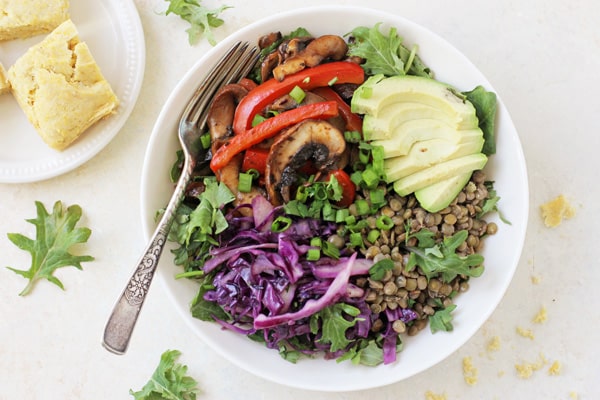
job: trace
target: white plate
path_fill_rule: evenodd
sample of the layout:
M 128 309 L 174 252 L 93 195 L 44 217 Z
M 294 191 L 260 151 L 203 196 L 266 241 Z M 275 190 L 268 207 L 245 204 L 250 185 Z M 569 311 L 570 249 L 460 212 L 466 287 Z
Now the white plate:
M 397 364 L 374 367 L 356 366 L 348 362 L 338 363 L 321 359 L 305 360 L 292 364 L 282 359 L 278 353 L 235 333 L 224 331 L 216 324 L 200 321 L 191 317 L 188 307 L 197 290 L 197 285 L 190 281 L 173 279 L 174 274 L 181 271 L 173 263 L 171 254 L 165 250 L 159 271 L 163 282 L 176 308 L 191 327 L 190 334 L 197 335 L 214 349 L 235 364 L 261 377 L 289 386 L 320 391 L 348 391 L 378 387 L 405 379 L 438 363 L 463 345 L 481 326 L 495 309 L 510 283 L 519 260 L 525 234 L 528 215 L 528 186 L 525 162 L 517 133 L 504 106 L 500 100 L 497 121 L 497 155 L 492 156 L 487 167 L 488 176 L 496 182 L 495 186 L 501 198 L 500 207 L 512 225 L 507 225 L 495 219 L 499 226 L 498 234 L 487 239 L 484 253 L 486 269 L 482 277 L 472 280 L 468 291 L 457 297 L 453 332 L 432 334 L 426 329 L 414 337 L 406 339 L 404 349 L 398 356 Z M 329 33 L 346 34 L 358 25 L 372 26 L 378 22 L 383 22 L 383 30 L 395 25 L 407 44 L 418 44 L 421 57 L 435 72 L 438 79 L 452 84 L 461 90 L 469 90 L 480 84 L 493 91 L 493 87 L 471 62 L 444 40 L 426 29 L 402 18 L 387 13 L 359 8 L 327 6 L 293 11 L 276 15 L 248 26 L 225 40 L 198 62 L 181 81 L 167 101 L 156 123 L 148 146 L 142 178 L 141 207 L 143 228 L 147 239 L 154 228 L 155 211 L 165 206 L 173 187 L 168 178 L 169 169 L 175 159 L 177 122 L 181 112 L 206 70 L 234 41 L 255 38 L 272 31 L 288 32 L 300 26 L 306 27 L 313 35 Z M 162 176 L 157 175 L 157 171 L 163 171 Z
M 145 47 L 143 31 L 137 10 L 131 0 L 84 0 L 71 1 L 70 14 L 79 32 L 81 40 L 87 43 L 104 76 L 111 85 L 120 101 L 116 114 L 107 117 L 88 129 L 81 138 L 64 151 L 60 152 L 52 149 L 45 144 L 25 116 L 12 95 L 7 94 L 0 96 L 0 182 L 9 183 L 33 182 L 53 177 L 67 172 L 79 166 L 93 157 L 107 145 L 119 131 L 129 116 L 138 97 L 143 77 L 145 65 Z M 45 36 L 41 35 L 32 38 L 4 42 L 0 42 L 0 61 L 7 69 L 31 46 L 41 41 Z

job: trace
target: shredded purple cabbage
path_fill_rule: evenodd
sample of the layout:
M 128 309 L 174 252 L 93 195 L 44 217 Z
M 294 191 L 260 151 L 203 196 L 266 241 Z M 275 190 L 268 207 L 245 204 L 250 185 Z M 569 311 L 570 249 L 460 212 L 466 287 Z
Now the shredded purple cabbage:
M 215 272 L 212 284 L 215 288 L 204 293 L 204 299 L 217 304 L 232 317 L 229 321 L 216 321 L 226 328 L 248 336 L 260 332 L 269 348 L 279 348 L 282 344 L 304 353 L 324 352 L 326 358 L 338 358 L 344 351 L 330 352 L 328 344 L 319 343 L 317 335 L 311 332 L 309 322 L 312 315 L 337 302 L 343 302 L 358 308 L 360 312 L 357 323 L 346 331 L 346 336 L 351 342 L 370 338 L 372 322 L 381 316 L 373 314 L 365 300 L 365 290 L 351 283 L 351 276 L 367 275 L 373 261 L 356 257 L 356 253 L 342 255 L 339 259 L 323 258 L 314 262 L 306 260 L 310 239 L 314 237 L 326 237 L 335 232 L 335 224 L 312 219 L 296 219 L 288 230 L 276 233 L 271 231 L 271 223 L 282 210 L 272 206 L 264 197 L 258 196 L 252 202 L 253 217 L 240 217 L 232 212 L 227 215 L 229 226 L 220 236 L 220 245 L 212 250 L 204 266 L 205 273 Z M 416 317 L 414 310 L 386 310 L 387 328 L 381 335 L 383 339 L 383 361 L 387 364 L 395 361 L 398 336 L 391 328 L 393 321 L 399 319 L 407 323 Z

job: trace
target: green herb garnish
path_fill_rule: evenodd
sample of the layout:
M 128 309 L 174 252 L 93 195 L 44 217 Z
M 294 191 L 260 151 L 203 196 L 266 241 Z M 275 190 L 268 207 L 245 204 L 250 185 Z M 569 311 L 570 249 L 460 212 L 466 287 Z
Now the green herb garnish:
M 192 377 L 186 376 L 187 370 L 187 366 L 174 362 L 182 353 L 176 350 L 167 350 L 162 355 L 159 363 L 151 378 L 141 390 L 136 392 L 131 389 L 129 393 L 133 396 L 135 400 L 157 400 L 161 399 L 170 400 L 195 400 L 197 391 L 197 382 Z
M 453 330 L 452 317 L 451 313 L 456 307 L 455 303 L 445 308 L 436 311 L 433 315 L 429 317 L 430 329 L 432 333 L 439 331 L 444 331 L 448 332 Z
M 36 238 L 32 239 L 17 233 L 9 233 L 8 237 L 11 242 L 21 249 L 29 252 L 32 258 L 32 262 L 29 270 L 20 270 L 10 267 L 6 267 L 30 281 L 20 294 L 23 296 L 29 294 L 38 280 L 46 279 L 64 290 L 62 282 L 52 274 L 59 268 L 71 266 L 82 269 L 81 262 L 93 261 L 94 257 L 87 255 L 74 255 L 69 252 L 72 245 L 86 242 L 91 234 L 91 229 L 83 227 L 75 228 L 82 215 L 81 206 L 73 205 L 64 210 L 63 205 L 60 201 L 55 202 L 52 215 L 48 213 L 42 202 L 36 201 L 37 218 L 26 220 L 36 226 Z
M 202 5 L 200 0 L 167 0 L 169 4 L 166 15 L 172 13 L 178 15 L 184 20 L 189 22 L 190 26 L 187 30 L 189 43 L 192 45 L 197 43 L 202 36 L 206 37 L 209 43 L 214 46 L 216 44 L 216 40 L 211 29 L 221 26 L 224 22 L 219 16 L 223 11 L 232 7 L 224 5 L 214 9 L 210 9 Z

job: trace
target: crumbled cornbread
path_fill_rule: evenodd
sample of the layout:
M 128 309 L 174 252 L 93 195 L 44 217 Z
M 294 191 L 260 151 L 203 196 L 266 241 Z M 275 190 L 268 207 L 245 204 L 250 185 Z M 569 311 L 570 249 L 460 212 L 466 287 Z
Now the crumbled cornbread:
M 468 385 L 473 386 L 477 383 L 478 379 L 478 369 L 473 366 L 471 357 L 464 357 L 462 361 L 463 369 L 463 377 L 465 381 Z
M 536 314 L 532 320 L 532 322 L 537 323 L 544 323 L 547 319 L 547 312 L 546 308 L 542 306 L 542 307 L 538 313 Z
M 540 360 L 534 363 L 526 362 L 526 361 L 521 364 L 515 364 L 515 368 L 519 377 L 523 379 L 527 379 L 531 377 L 535 371 L 540 370 L 547 362 L 544 356 L 540 354 Z
M 447 400 L 447 398 L 445 394 L 436 394 L 430 391 L 427 391 L 425 394 L 425 399 L 428 400 Z
M 525 338 L 530 338 L 528 339 L 534 340 L 534 335 L 532 331 L 533 330 L 523 328 L 521 327 L 517 327 L 516 330 L 517 333 L 521 336 Z
M 487 349 L 489 352 L 496 351 L 500 350 L 500 340 L 498 336 L 495 336 L 488 342 Z
M 561 365 L 559 361 L 554 361 L 551 365 L 548 370 L 548 374 L 551 375 L 559 375 L 561 371 Z
M 69 18 L 69 0 L 0 0 L 0 41 L 10 40 L 29 37 L 50 32 L 63 22 Z
M 67 20 L 58 27 L 41 42 L 33 46 L 15 62 L 8 72 L 8 78 L 17 101 L 44 141 L 51 147 L 58 150 L 64 150 L 89 127 L 102 118 L 114 112 L 118 104 L 118 99 L 104 77 L 85 43 L 79 40 L 77 29 L 71 20 Z
M 544 224 L 548 227 L 556 227 L 561 224 L 563 219 L 567 219 L 572 218 L 575 214 L 575 209 L 571 206 L 563 195 L 559 195 L 559 196 L 552 200 L 540 206 L 542 214 L 544 220 Z
M 531 277 L 531 282 L 536 285 L 541 283 L 542 278 L 539 276 L 534 275 L 532 276 Z
M 577 392 L 572 391 L 572 392 L 569 393 L 569 397 L 573 400 L 578 400 L 579 397 Z
M 1 63 L 0 64 L 0 94 L 3 94 L 9 91 L 10 87 L 10 85 L 7 78 L 7 74 L 6 71 Z

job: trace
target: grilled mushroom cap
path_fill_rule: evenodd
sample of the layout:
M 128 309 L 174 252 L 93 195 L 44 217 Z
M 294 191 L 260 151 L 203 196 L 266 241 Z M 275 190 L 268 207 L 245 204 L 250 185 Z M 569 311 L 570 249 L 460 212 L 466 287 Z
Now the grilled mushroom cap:
M 281 133 L 272 146 L 267 162 L 265 183 L 269 199 L 273 204 L 277 205 L 290 200 L 290 187 L 297 182 L 297 170 L 310 160 L 319 171 L 324 171 L 335 166 L 342 157 L 346 148 L 346 143 L 342 132 L 327 121 L 313 120 L 306 120 Z

